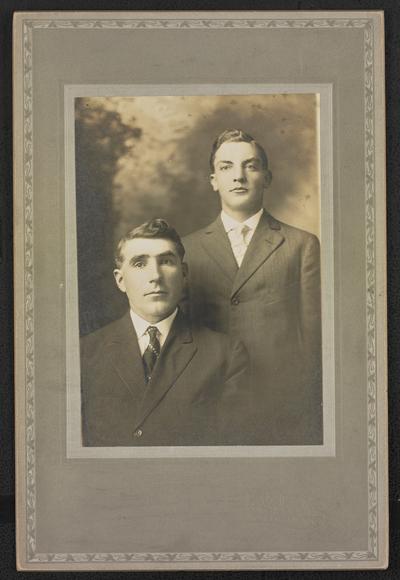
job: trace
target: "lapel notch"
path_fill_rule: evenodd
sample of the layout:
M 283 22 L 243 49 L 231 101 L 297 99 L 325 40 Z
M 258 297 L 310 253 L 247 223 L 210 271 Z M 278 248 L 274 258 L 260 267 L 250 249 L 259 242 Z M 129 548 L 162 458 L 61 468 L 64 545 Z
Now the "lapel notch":
M 118 322 L 118 325 L 110 341 L 109 348 L 109 352 L 110 360 L 120 378 L 127 387 L 131 393 L 137 396 L 138 392 L 143 392 L 145 386 L 145 382 L 143 365 L 136 334 L 128 311 Z
M 264 210 L 264 212 L 256 229 L 244 257 L 241 265 L 234 280 L 232 288 L 231 297 L 233 297 L 255 272 L 277 249 L 285 240 L 284 236 L 281 230 L 281 226 L 279 222 Z
M 206 252 L 228 278 L 233 281 L 238 270 L 238 268 L 229 240 L 222 223 L 221 217 L 219 215 L 218 218 L 204 230 L 204 234 L 201 240 L 201 242 Z

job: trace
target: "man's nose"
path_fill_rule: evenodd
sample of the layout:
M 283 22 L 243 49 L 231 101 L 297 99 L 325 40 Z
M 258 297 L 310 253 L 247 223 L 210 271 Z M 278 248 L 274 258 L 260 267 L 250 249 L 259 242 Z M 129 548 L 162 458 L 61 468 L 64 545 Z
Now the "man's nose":
M 237 182 L 242 182 L 246 179 L 244 170 L 242 166 L 238 166 L 240 167 L 235 167 L 234 172 L 234 181 Z
M 160 279 L 161 277 L 161 268 L 159 262 L 156 260 L 151 260 L 148 265 L 149 271 L 148 269 L 149 275 L 149 281 L 156 281 Z

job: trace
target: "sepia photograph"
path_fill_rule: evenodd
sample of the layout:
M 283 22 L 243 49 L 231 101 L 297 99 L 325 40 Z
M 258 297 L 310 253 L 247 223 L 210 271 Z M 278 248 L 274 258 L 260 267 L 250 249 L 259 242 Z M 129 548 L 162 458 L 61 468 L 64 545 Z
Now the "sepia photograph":
M 320 242 L 320 94 L 278 94 L 198 96 L 80 97 L 75 98 L 75 156 L 79 314 L 83 444 L 88 446 L 151 445 L 319 445 L 323 443 Z

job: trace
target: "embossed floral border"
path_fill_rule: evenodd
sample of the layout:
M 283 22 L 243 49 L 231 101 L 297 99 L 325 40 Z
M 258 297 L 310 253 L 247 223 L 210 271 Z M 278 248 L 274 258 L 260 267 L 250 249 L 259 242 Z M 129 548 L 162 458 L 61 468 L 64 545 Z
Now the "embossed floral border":
M 374 57 L 374 21 L 369 18 L 292 18 L 233 19 L 216 17 L 211 19 L 170 18 L 110 19 L 25 19 L 23 30 L 23 85 L 24 249 L 25 260 L 24 267 L 26 424 L 26 507 L 27 561 L 31 563 L 120 564 L 177 564 L 200 563 L 204 564 L 237 563 L 325 563 L 374 561 L 378 559 L 378 512 L 377 399 L 376 296 L 375 174 L 375 146 L 374 96 L 375 84 Z M 291 29 L 356 28 L 364 30 L 364 96 L 365 118 L 365 212 L 367 292 L 367 333 L 368 445 L 368 486 L 369 490 L 368 509 L 368 551 L 321 552 L 272 552 L 174 553 L 73 553 L 46 554 L 37 553 L 36 546 L 35 399 L 34 301 L 34 260 L 33 243 L 34 227 L 33 204 L 33 108 L 32 88 L 33 84 L 33 52 L 32 39 L 33 29 L 49 29 L 221 29 L 228 28 Z

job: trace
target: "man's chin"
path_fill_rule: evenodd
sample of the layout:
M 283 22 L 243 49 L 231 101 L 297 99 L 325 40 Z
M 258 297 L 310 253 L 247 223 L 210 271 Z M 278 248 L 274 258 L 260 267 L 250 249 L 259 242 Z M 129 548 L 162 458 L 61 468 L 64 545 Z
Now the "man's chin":
M 230 207 L 231 211 L 253 212 L 256 213 L 262 206 L 262 202 L 252 200 L 248 199 L 244 197 L 236 200 L 236 203 L 232 203 Z
M 177 306 L 174 307 L 153 309 L 152 311 L 148 313 L 148 317 L 145 319 L 153 321 L 154 323 L 162 321 L 173 313 L 176 307 Z

